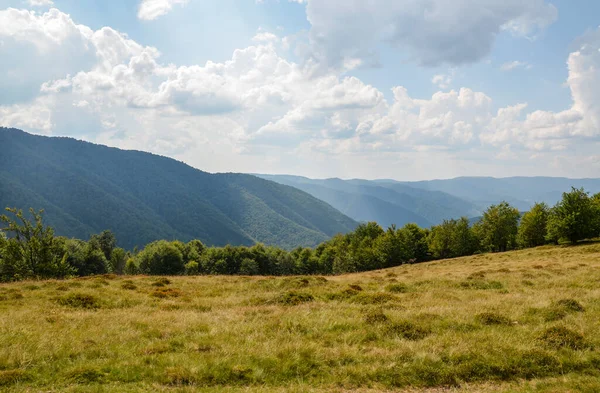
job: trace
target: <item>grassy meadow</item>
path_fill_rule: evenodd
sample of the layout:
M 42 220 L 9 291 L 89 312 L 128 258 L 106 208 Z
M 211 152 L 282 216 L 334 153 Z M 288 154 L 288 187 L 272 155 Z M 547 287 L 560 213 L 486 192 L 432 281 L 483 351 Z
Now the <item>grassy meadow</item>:
M 429 392 L 600 392 L 600 242 L 570 247 L 548 247 L 498 254 L 486 254 L 335 277 L 245 277 L 217 276 L 171 277 L 127 277 L 103 276 L 60 281 L 31 281 L 0 285 L 0 391 L 7 392 L 193 392 L 367 392 L 386 391 Z

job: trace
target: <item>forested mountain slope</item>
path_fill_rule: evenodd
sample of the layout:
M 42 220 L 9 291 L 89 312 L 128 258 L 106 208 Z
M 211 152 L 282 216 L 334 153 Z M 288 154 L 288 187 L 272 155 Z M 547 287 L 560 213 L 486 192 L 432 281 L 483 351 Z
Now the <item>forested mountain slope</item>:
M 45 209 L 47 223 L 55 228 L 59 235 L 82 238 L 106 229 L 113 231 L 123 247 L 141 246 L 157 239 L 178 239 L 184 241 L 196 238 L 210 245 L 246 245 L 262 242 L 287 248 L 316 245 L 337 233 L 351 231 L 357 223 L 329 205 L 302 191 L 249 175 L 239 174 L 212 174 L 204 172 L 172 159 L 138 151 L 126 151 L 67 138 L 53 138 L 31 135 L 19 130 L 0 128 L 0 206 L 7 207 Z
M 382 182 L 363 180 L 352 180 L 330 179 L 319 180 L 296 176 L 280 175 L 258 175 L 264 178 L 295 187 L 307 192 L 314 196 L 323 200 L 355 220 L 362 221 L 375 221 L 385 227 L 393 224 L 401 226 L 407 223 L 415 223 L 421 226 L 426 227 L 437 224 L 445 219 L 456 218 L 463 216 L 471 217 L 480 215 L 481 211 L 471 202 L 444 192 L 433 190 L 426 190 L 397 182 Z

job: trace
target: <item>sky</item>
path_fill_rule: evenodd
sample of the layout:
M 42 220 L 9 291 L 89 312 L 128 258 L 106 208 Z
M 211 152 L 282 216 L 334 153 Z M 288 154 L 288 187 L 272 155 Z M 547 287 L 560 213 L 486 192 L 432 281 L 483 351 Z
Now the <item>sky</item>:
M 0 0 L 0 126 L 13 127 L 41 135 L 66 136 L 125 149 L 141 150 L 171 157 L 204 171 L 285 174 L 313 177 L 419 180 L 465 176 L 539 176 L 600 177 L 600 2 L 593 0 L 85 0 Z

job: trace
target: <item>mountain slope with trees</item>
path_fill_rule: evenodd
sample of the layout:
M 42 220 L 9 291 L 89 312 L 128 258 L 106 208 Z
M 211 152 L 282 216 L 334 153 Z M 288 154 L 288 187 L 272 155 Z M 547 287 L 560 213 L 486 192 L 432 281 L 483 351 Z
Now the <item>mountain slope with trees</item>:
M 426 190 L 396 182 L 381 182 L 364 180 L 320 179 L 311 179 L 297 176 L 279 175 L 257 175 L 263 178 L 298 188 L 328 203 L 353 219 L 363 222 L 374 221 L 385 227 L 392 225 L 402 226 L 407 223 L 415 223 L 421 226 L 426 227 L 439 223 L 446 219 L 459 218 L 463 216 L 472 217 L 481 215 L 483 209 L 479 209 L 472 203 L 444 192 L 432 190 Z
M 31 135 L 19 130 L 0 128 L 0 205 L 28 209 L 45 209 L 45 219 L 56 231 L 58 235 L 87 239 L 91 234 L 110 229 L 119 240 L 119 245 L 128 248 L 144 245 L 157 239 L 200 240 L 208 245 L 249 245 L 259 242 L 290 248 L 298 246 L 313 246 L 338 233 L 348 232 L 357 225 L 354 221 L 325 203 L 302 191 L 249 175 L 237 174 L 212 174 L 204 172 L 172 159 L 138 151 L 125 151 L 66 138 L 53 138 Z

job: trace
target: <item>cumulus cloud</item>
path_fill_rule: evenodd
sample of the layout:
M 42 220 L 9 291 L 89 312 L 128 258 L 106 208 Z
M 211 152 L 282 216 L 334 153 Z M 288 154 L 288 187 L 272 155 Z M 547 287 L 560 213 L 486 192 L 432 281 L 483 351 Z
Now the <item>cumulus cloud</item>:
M 85 59 L 85 66 L 75 72 L 65 62 L 60 76 L 47 78 L 38 84 L 36 98 L 16 103 L 0 103 L 0 124 L 48 134 L 73 135 L 89 140 L 125 148 L 141 149 L 177 157 L 205 170 L 267 171 L 274 166 L 288 172 L 329 171 L 329 175 L 380 176 L 400 176 L 393 168 L 408 168 L 416 176 L 424 176 L 431 169 L 440 177 L 449 172 L 476 174 L 470 169 L 474 160 L 481 171 L 494 169 L 490 159 L 519 161 L 521 170 L 526 167 L 555 169 L 569 157 L 574 146 L 587 157 L 592 155 L 600 134 L 600 30 L 588 34 L 568 59 L 569 77 L 567 81 L 573 96 L 573 106 L 561 112 L 529 111 L 526 102 L 498 109 L 488 94 L 465 88 L 438 92 L 427 98 L 415 98 L 402 86 L 393 87 L 393 99 L 387 100 L 381 91 L 357 78 L 333 72 L 315 74 L 311 68 L 282 56 L 284 41 L 274 34 L 260 31 L 254 45 L 235 51 L 228 61 L 185 66 L 163 63 L 158 49 L 139 44 L 122 33 L 108 27 L 95 30 L 77 24 L 67 15 L 56 10 L 41 14 L 9 9 L 0 14 L 0 40 L 11 40 L 11 48 L 28 48 L 24 64 L 35 64 L 42 57 L 50 63 L 71 52 Z M 450 87 L 451 72 L 433 78 L 433 83 Z M 594 160 L 588 162 L 590 171 L 599 165 Z M 564 159 L 554 160 L 558 151 Z
M 185 6 L 190 0 L 141 0 L 138 9 L 138 18 L 144 20 L 154 20 L 161 16 L 165 15 L 171 11 L 174 5 L 178 5 Z
M 307 19 L 311 22 L 309 61 L 316 65 L 339 68 L 349 64 L 359 65 L 376 64 L 378 60 L 377 46 L 382 42 L 406 53 L 408 58 L 421 65 L 436 66 L 444 64 L 459 65 L 475 62 L 488 55 L 497 35 L 504 30 L 518 36 L 533 36 L 557 19 L 557 8 L 543 0 L 464 0 L 458 1 L 436 0 L 375 0 L 366 2 L 362 0 L 306 0 Z

